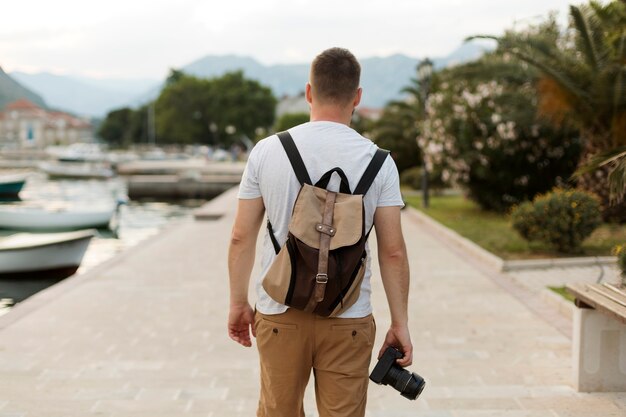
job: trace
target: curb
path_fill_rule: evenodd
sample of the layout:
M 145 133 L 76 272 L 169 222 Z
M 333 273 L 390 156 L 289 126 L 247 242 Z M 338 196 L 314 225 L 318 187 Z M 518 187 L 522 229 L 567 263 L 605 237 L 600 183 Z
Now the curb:
M 467 252 L 472 256 L 478 258 L 489 267 L 498 271 L 503 271 L 503 267 L 505 261 L 466 238 L 420 211 L 407 205 L 405 212 L 416 220 L 429 228 L 434 232 L 445 238 L 447 242 L 456 246 Z
M 468 252 L 473 256 L 478 258 L 490 267 L 495 269 L 500 272 L 509 272 L 526 270 L 541 269 L 574 267 L 597 266 L 613 266 L 617 263 L 617 258 L 613 256 L 600 256 L 569 258 L 559 258 L 516 260 L 504 260 L 483 248 L 472 241 L 462 236 L 455 231 L 440 223 L 421 211 L 412 207 L 408 206 L 405 211 L 416 220 L 422 223 L 428 227 L 433 231 L 441 235 L 450 243 Z
M 233 195 L 236 197 L 240 185 L 235 185 L 214 198 L 210 200 L 200 207 L 194 210 L 192 214 L 196 221 L 213 221 L 218 220 L 227 213 L 232 210 L 233 200 Z
M 593 257 L 565 258 L 557 258 L 529 260 L 517 260 L 503 261 L 503 271 L 507 272 L 512 271 L 561 267 L 561 268 L 568 267 L 602 266 L 613 266 L 617 263 L 617 258 L 612 256 L 595 256 Z

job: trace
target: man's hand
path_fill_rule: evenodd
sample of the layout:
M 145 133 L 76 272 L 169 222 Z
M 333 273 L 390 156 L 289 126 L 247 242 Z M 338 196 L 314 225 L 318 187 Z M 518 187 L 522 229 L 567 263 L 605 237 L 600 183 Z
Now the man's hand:
M 255 338 L 256 334 L 254 323 L 254 312 L 250 305 L 246 303 L 245 305 L 231 305 L 229 313 L 228 324 L 228 333 L 230 338 L 240 344 L 246 347 L 251 347 L 250 327 Z
M 404 354 L 403 358 L 395 360 L 399 366 L 404 367 L 408 366 L 412 364 L 413 348 L 408 328 L 407 326 L 391 326 L 387 333 L 382 347 L 378 355 L 378 360 L 380 358 L 388 347 L 394 347 Z

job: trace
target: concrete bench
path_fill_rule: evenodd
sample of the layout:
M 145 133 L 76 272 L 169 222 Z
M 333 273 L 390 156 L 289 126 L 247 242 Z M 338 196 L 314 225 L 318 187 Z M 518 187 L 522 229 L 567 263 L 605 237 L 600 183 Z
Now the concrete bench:
M 575 298 L 576 307 L 574 314 L 573 356 L 575 385 L 578 391 L 587 392 L 626 392 L 626 291 L 611 284 L 592 284 L 576 283 L 567 285 L 567 289 Z

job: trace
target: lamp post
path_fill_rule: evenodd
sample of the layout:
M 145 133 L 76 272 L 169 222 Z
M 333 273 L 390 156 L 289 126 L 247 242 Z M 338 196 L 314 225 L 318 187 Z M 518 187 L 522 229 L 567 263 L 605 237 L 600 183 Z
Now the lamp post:
M 150 146 L 154 148 L 156 145 L 156 139 L 155 116 L 155 101 L 152 101 L 148 106 L 148 119 L 147 128 L 148 138 Z
M 417 66 L 418 79 L 422 101 L 422 116 L 424 120 L 427 117 L 426 106 L 430 90 L 430 86 L 433 69 L 433 63 L 430 59 L 425 58 Z M 422 147 L 421 151 L 423 162 L 422 182 L 423 204 L 424 209 L 429 207 L 429 183 L 425 147 Z

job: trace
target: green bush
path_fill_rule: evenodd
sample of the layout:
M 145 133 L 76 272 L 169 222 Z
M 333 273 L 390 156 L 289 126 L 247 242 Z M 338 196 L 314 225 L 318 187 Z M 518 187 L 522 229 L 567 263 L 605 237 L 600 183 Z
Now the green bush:
M 602 223 L 599 200 L 594 195 L 580 191 L 556 189 L 549 193 L 537 196 L 532 202 L 523 203 L 512 210 L 511 217 L 514 229 L 519 232 L 521 236 L 527 240 L 544 242 L 562 253 L 580 253 L 582 242 Z
M 301 124 L 308 122 L 310 119 L 310 115 L 307 113 L 285 113 L 277 119 L 273 128 L 275 132 L 279 132 L 284 131 Z

